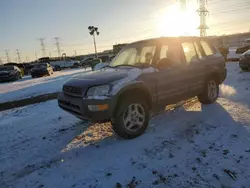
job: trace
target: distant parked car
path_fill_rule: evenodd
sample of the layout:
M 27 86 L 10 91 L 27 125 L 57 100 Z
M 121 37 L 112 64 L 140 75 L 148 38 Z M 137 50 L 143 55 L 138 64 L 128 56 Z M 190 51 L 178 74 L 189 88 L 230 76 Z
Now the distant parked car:
M 242 55 L 240 59 L 239 64 L 240 68 L 244 71 L 250 70 L 250 50 L 249 50 L 244 53 Z
M 34 68 L 31 69 L 31 75 L 33 78 L 38 77 L 44 76 L 46 75 L 50 76 L 49 75 L 53 74 L 53 69 L 51 65 L 47 63 L 39 63 L 35 65 Z
M 210 104 L 215 102 L 219 95 L 219 85 L 225 80 L 227 73 L 225 65 L 225 59 L 209 41 L 203 38 L 193 37 L 166 38 L 162 37 L 161 38 L 139 41 L 125 46 L 110 64 L 109 67 L 92 73 L 77 76 L 67 81 L 63 86 L 63 90 L 58 96 L 58 101 L 59 107 L 81 119 L 88 120 L 95 122 L 101 122 L 110 121 L 116 134 L 124 138 L 131 139 L 143 134 L 147 128 L 151 115 L 151 111 L 157 108 L 163 108 L 167 105 L 171 104 L 197 96 L 199 101 L 203 104 Z
M 89 66 L 89 63 L 94 59 L 91 57 L 87 57 L 89 58 L 85 58 L 81 60 L 80 64 L 81 66 L 87 68 L 85 67 Z
M 89 66 L 93 69 L 91 70 L 94 70 L 95 66 L 100 63 L 102 63 L 102 60 L 100 59 L 93 59 L 93 60 L 89 62 Z
M 22 78 L 22 74 L 20 69 L 16 66 L 12 66 L 10 65 L 8 66 L 1 66 L 0 69 L 0 80 L 1 82 L 6 81 L 12 81 L 17 80 Z
M 70 58 L 66 58 L 58 61 L 50 61 L 50 63 L 54 69 L 56 71 L 60 71 L 61 69 L 68 68 L 78 68 L 80 65 L 80 61 L 74 60 L 68 59 Z
M 22 78 L 24 76 L 25 68 L 24 64 L 22 63 L 7 63 L 3 65 L 6 66 L 14 66 L 18 67 L 21 71 Z

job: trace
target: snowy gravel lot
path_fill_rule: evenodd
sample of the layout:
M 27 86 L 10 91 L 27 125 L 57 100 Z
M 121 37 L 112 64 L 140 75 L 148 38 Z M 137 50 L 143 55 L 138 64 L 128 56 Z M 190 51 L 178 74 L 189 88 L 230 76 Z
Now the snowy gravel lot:
M 63 84 L 69 79 L 73 76 L 79 75 L 80 74 L 84 72 L 90 71 L 90 69 L 85 70 L 84 68 L 80 68 L 78 69 L 69 69 L 56 72 L 54 72 L 54 74 L 50 76 L 37 78 L 33 78 L 30 76 L 25 76 L 21 79 L 17 81 L 14 82 L 0 83 L 0 103 L 16 100 L 27 98 L 34 96 L 50 93 L 57 92 L 61 90 Z
M 40 187 L 62 188 L 75 187 L 102 187 L 106 188 L 119 187 L 171 187 L 175 188 L 200 187 L 216 187 L 249 188 L 250 182 L 250 72 L 241 72 L 237 63 L 227 63 L 228 76 L 221 88 L 221 96 L 215 104 L 204 106 L 195 100 L 180 108 L 157 115 L 151 120 L 150 125 L 145 134 L 133 140 L 125 140 L 119 139 L 113 134 L 109 123 L 101 124 L 90 124 L 77 119 L 73 116 L 59 109 L 56 100 L 0 112 L 0 187 Z

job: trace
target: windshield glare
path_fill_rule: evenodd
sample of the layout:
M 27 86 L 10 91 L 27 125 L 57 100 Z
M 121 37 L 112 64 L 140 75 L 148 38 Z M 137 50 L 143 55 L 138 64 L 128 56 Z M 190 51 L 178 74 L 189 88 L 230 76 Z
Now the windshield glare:
M 113 60 L 110 65 L 112 67 L 120 66 L 122 65 L 135 66 L 139 66 L 143 64 L 147 64 L 149 65 L 151 64 L 156 50 L 156 46 L 154 45 L 147 45 L 149 46 L 145 46 L 135 47 L 131 46 L 122 50 Z

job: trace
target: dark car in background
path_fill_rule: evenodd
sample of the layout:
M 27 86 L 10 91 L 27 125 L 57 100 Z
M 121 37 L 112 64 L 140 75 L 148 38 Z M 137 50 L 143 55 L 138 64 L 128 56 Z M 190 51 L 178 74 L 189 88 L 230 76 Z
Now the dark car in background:
M 167 38 L 163 37 L 162 38 L 139 41 L 125 46 L 107 67 L 100 70 L 77 76 L 64 83 L 63 90 L 58 96 L 58 101 L 59 107 L 81 119 L 97 122 L 111 121 L 113 129 L 119 136 L 130 139 L 139 136 L 146 130 L 151 116 L 151 112 L 155 109 L 163 108 L 167 105 L 171 104 L 197 96 L 199 101 L 203 104 L 210 104 L 215 102 L 219 95 L 219 85 L 225 80 L 227 73 L 225 66 L 225 60 L 215 47 L 207 40 L 203 38 L 192 37 Z
M 31 74 L 32 78 L 44 76 L 46 75 L 49 76 L 52 74 L 53 74 L 53 70 L 52 66 L 48 63 L 39 63 L 35 65 L 31 70 Z
M 20 69 L 16 66 L 13 66 L 9 65 L 7 66 L 1 66 L 0 69 L 0 80 L 1 82 L 8 81 L 12 81 L 17 80 L 22 78 L 22 74 Z
M 250 70 L 250 50 L 249 50 L 245 52 L 244 52 L 240 58 L 239 63 L 240 68 L 244 71 Z

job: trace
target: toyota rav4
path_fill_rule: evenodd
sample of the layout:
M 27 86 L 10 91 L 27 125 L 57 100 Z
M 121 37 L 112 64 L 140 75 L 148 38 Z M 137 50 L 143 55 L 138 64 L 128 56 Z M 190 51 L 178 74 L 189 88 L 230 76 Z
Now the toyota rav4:
M 199 101 L 204 104 L 210 104 L 216 101 L 219 93 L 219 85 L 223 82 L 226 77 L 225 61 L 223 57 L 213 45 L 204 38 L 194 37 L 180 37 L 176 38 L 160 38 L 141 41 L 130 44 L 124 47 L 108 66 L 99 70 L 77 76 L 65 83 L 63 90 L 58 97 L 59 107 L 81 119 L 88 120 L 95 122 L 111 121 L 113 129 L 119 136 L 130 139 L 141 135 L 146 129 L 148 125 L 150 117 L 150 112 L 157 107 L 175 103 L 179 101 L 197 96 Z

